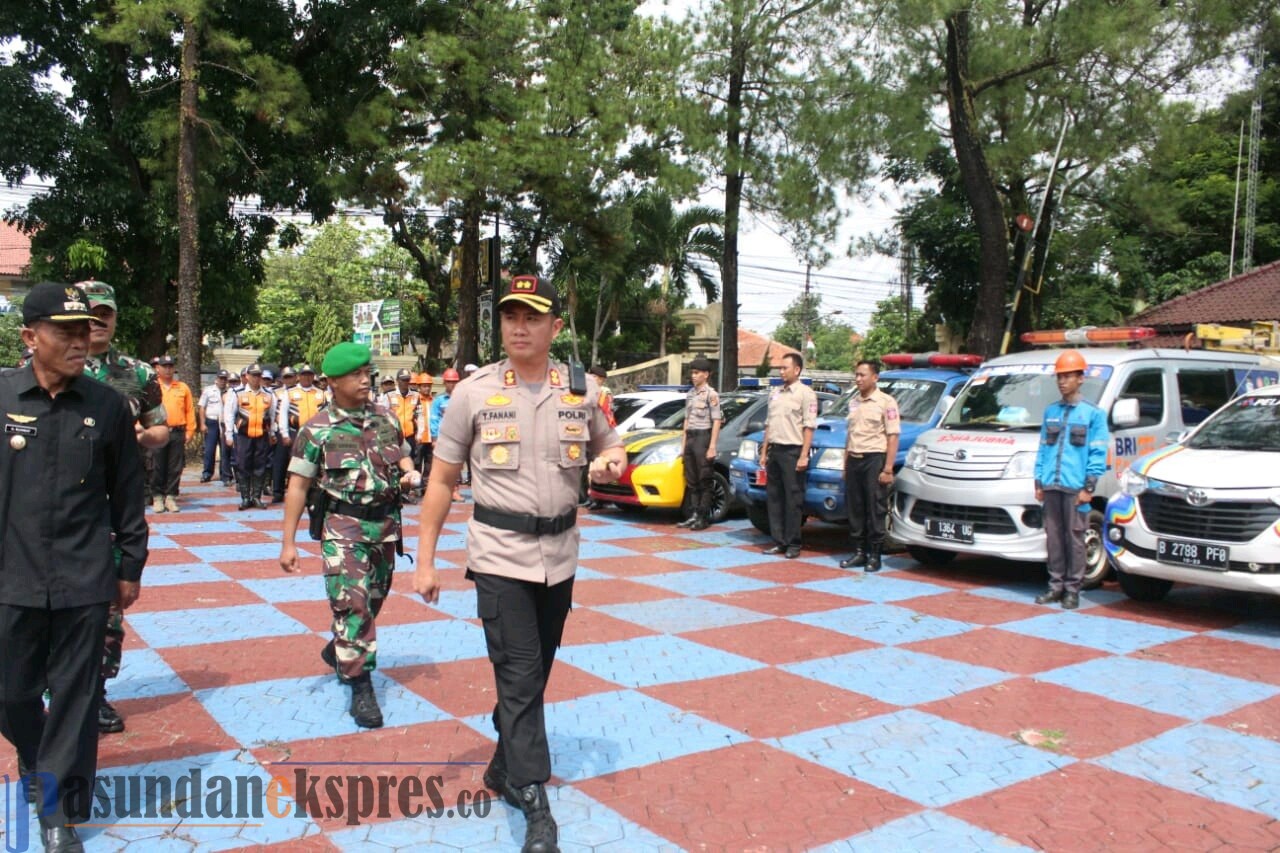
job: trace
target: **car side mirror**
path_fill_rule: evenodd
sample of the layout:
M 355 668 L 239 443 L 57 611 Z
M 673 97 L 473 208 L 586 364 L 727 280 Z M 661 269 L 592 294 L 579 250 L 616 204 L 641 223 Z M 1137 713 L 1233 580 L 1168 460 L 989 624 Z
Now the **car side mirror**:
M 743 432 L 745 434 L 753 433 L 764 429 L 765 425 L 765 419 L 751 419 L 745 426 Z
M 631 428 L 634 431 L 648 429 L 654 429 L 656 426 L 656 422 L 651 418 L 642 418 L 635 419 Z
M 1137 426 L 1140 421 L 1140 413 L 1139 400 L 1135 398 L 1126 398 L 1117 401 L 1113 406 L 1111 412 L 1111 419 L 1113 424 L 1118 427 L 1125 428 Z

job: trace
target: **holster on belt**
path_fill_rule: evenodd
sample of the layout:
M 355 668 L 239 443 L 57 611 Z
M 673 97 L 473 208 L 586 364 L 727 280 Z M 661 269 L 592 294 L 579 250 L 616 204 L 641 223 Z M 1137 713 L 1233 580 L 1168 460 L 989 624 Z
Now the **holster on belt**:
M 317 485 L 313 484 L 308 490 L 306 498 L 306 507 L 309 518 L 308 532 L 311 539 L 319 542 L 323 537 L 324 520 L 329 510 L 331 496 Z

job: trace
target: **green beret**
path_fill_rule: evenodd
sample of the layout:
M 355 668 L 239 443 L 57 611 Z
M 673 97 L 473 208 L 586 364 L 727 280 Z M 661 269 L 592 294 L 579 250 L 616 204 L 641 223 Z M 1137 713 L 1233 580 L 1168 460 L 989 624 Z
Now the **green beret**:
M 329 349 L 322 360 L 321 369 L 324 374 L 331 378 L 344 376 L 370 363 L 371 359 L 371 351 L 368 346 L 351 342 L 342 342 Z

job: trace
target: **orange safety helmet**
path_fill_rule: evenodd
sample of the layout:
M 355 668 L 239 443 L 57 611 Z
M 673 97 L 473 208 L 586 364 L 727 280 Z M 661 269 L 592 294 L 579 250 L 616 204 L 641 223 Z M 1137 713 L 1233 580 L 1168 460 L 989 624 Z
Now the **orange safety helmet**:
M 1054 372 L 1058 374 L 1077 372 L 1085 372 L 1087 365 L 1085 360 L 1079 351 L 1073 349 L 1062 352 L 1056 360 Z
M 445 369 L 442 376 L 442 381 L 447 382 L 458 382 L 461 378 L 459 372 L 454 368 L 450 367 Z
M 428 386 L 432 384 L 432 376 L 428 373 L 423 372 L 415 374 L 414 380 L 417 385 L 426 385 Z

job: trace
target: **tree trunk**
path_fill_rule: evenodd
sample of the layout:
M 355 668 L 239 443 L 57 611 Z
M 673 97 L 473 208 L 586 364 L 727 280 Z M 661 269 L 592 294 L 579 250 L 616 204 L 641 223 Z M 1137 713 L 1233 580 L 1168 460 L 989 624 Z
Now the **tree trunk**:
M 482 198 L 474 197 L 467 200 L 464 207 L 461 238 L 461 282 L 458 295 L 458 336 L 456 358 L 459 366 L 469 363 L 479 363 L 478 342 L 478 285 L 481 219 L 483 212 Z
M 746 66 L 747 36 L 744 32 L 742 4 L 733 4 L 730 64 L 726 100 L 726 156 L 724 238 L 724 249 L 721 261 L 722 313 L 721 346 L 719 373 L 720 391 L 727 391 L 738 387 L 738 238 L 744 179 L 744 147 L 742 137 L 742 96 Z
M 998 352 L 1003 331 L 1009 272 L 1009 250 L 1003 206 L 981 142 L 976 113 L 968 81 L 970 17 L 966 9 L 954 13 L 946 19 L 947 34 L 945 63 L 947 95 L 953 144 L 964 189 L 972 210 L 979 237 L 979 284 L 973 320 L 968 333 L 967 350 L 988 357 Z
M 184 20 L 184 30 L 181 65 L 180 106 L 177 182 L 177 208 L 179 231 L 178 274 L 178 315 L 179 351 L 177 361 L 177 374 L 194 389 L 199 389 L 202 357 L 202 346 L 199 313 L 200 274 L 198 236 L 198 208 L 196 184 L 196 123 L 198 116 L 198 90 L 197 67 L 199 55 L 199 28 L 193 16 L 188 15 Z
M 426 283 L 436 307 L 434 311 L 423 306 L 418 310 L 424 322 L 424 332 L 426 339 L 426 360 L 433 362 L 439 359 L 444 337 L 449 328 L 445 320 L 451 296 L 451 285 L 448 271 L 441 271 L 438 264 L 416 243 L 408 229 L 403 210 L 398 203 L 389 200 L 384 203 L 383 220 L 389 230 L 394 244 L 408 252 L 417 266 L 419 277 Z

